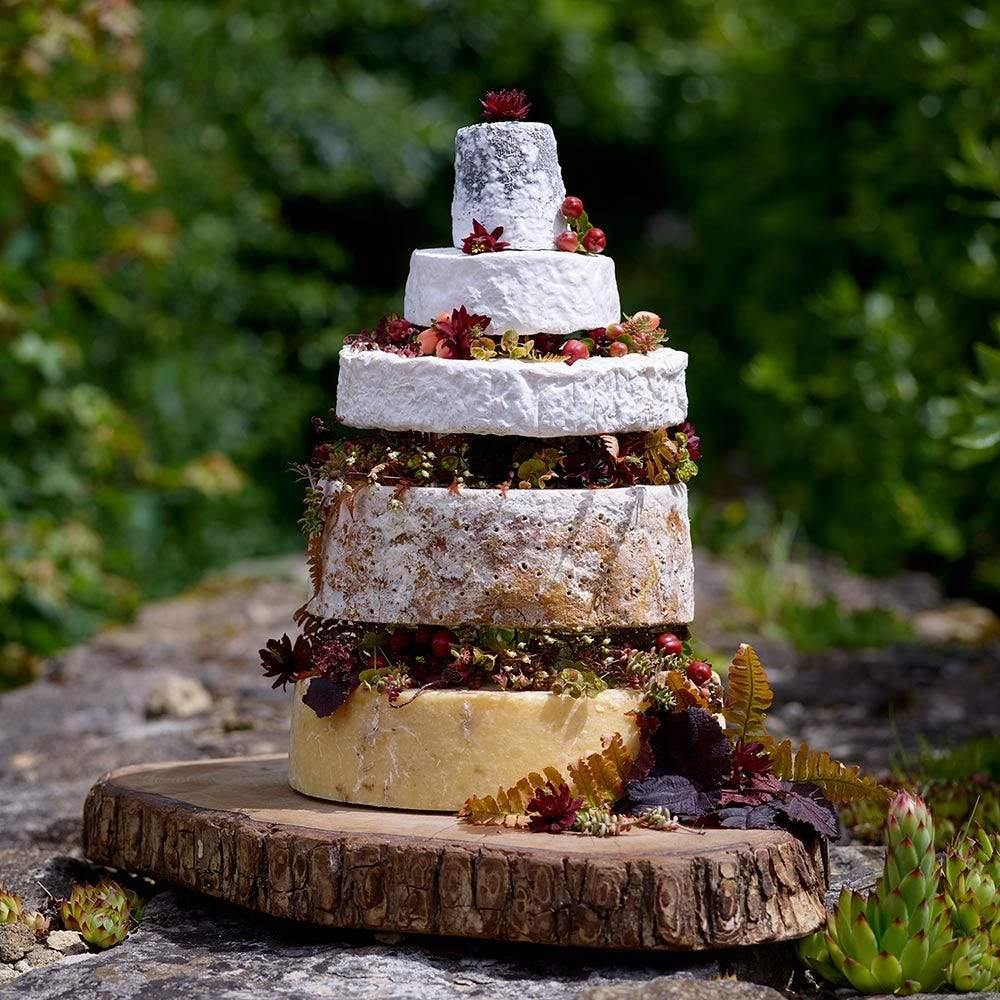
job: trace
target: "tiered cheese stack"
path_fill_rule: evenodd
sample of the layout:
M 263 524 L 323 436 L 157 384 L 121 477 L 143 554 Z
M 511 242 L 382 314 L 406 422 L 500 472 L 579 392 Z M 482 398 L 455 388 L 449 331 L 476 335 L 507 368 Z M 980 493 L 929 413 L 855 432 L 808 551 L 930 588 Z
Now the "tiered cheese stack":
M 350 513 L 340 508 L 330 518 L 320 540 L 321 572 L 307 611 L 314 618 L 449 627 L 468 625 L 585 630 L 592 633 L 632 626 L 678 626 L 693 619 L 693 571 L 685 485 L 639 486 L 605 489 L 410 489 L 399 502 L 388 485 L 365 489 Z M 325 799 L 403 809 L 454 811 L 472 794 L 490 793 L 550 764 L 558 767 L 601 748 L 601 736 L 618 731 L 633 750 L 639 740 L 632 711 L 640 705 L 641 692 L 621 687 L 578 699 L 547 691 L 427 690 L 391 704 L 384 694 L 361 687 L 331 716 L 320 719 L 301 702 L 307 680 L 296 687 L 290 749 L 290 781 L 295 790 Z M 505 120 L 463 128 L 457 133 L 451 247 L 413 251 L 405 295 L 404 318 L 422 325 L 459 304 L 492 318 L 491 332 L 569 334 L 622 320 L 612 258 L 557 250 L 553 241 L 567 226 L 560 209 L 565 193 L 553 131 L 545 124 Z M 671 349 L 576 361 L 456 360 L 347 348 L 341 354 L 336 414 L 348 427 L 548 438 L 652 430 L 678 424 L 686 419 L 685 354 Z M 501 225 L 509 250 L 468 255 L 459 249 L 475 218 L 489 230 Z

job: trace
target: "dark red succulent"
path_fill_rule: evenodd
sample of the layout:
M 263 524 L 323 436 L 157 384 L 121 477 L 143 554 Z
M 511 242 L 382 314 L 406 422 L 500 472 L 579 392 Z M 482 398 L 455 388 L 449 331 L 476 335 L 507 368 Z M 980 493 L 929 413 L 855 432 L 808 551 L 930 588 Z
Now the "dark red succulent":
M 692 460 L 696 461 L 701 458 L 701 444 L 700 437 L 694 425 L 690 421 L 686 421 L 680 425 L 676 429 L 685 434 L 687 441 L 687 448 L 689 456 Z
M 523 91 L 516 89 L 503 89 L 487 92 L 480 102 L 483 109 L 483 118 L 487 121 L 523 121 L 529 113 L 530 105 Z
M 498 226 L 491 233 L 477 220 L 473 219 L 473 231 L 463 240 L 462 250 L 465 254 L 474 255 L 486 252 L 498 252 L 509 248 L 510 243 L 499 240 L 504 231 L 504 227 Z
M 557 789 L 550 780 L 544 788 L 538 788 L 527 804 L 527 811 L 529 815 L 529 828 L 535 832 L 561 833 L 571 828 L 575 822 L 577 814 L 584 804 L 582 799 L 574 798 L 568 785 L 562 783 Z
M 259 650 L 264 676 L 268 678 L 275 678 L 272 687 L 284 689 L 288 683 L 293 683 L 314 673 L 312 642 L 304 635 L 299 635 L 293 644 L 288 635 L 284 634 L 280 639 L 271 639 L 267 641 L 265 648 Z
M 454 359 L 471 359 L 471 344 L 476 337 L 481 336 L 491 321 L 489 316 L 470 314 L 464 305 L 453 311 L 450 319 L 440 319 L 434 324 L 434 328 L 439 334 L 436 351 L 437 356 Z
M 316 466 L 321 467 L 329 461 L 333 454 L 333 450 L 330 444 L 326 443 L 321 443 L 314 448 L 311 458 L 311 463 Z

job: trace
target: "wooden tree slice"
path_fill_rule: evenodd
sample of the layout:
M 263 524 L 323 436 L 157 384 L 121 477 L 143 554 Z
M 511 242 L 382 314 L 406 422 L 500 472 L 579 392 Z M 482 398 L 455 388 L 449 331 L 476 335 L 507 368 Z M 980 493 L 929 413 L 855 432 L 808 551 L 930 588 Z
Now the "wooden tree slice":
M 623 949 L 691 950 L 756 944 L 803 936 L 824 919 L 825 856 L 819 842 L 805 843 L 782 831 L 661 832 L 636 828 L 619 838 L 600 839 L 574 834 L 551 835 L 504 828 L 470 826 L 439 814 L 401 812 L 320 802 L 295 793 L 287 784 L 284 755 L 130 767 L 108 774 L 91 789 L 84 811 L 84 852 L 92 861 L 150 876 L 268 914 L 329 926 Z

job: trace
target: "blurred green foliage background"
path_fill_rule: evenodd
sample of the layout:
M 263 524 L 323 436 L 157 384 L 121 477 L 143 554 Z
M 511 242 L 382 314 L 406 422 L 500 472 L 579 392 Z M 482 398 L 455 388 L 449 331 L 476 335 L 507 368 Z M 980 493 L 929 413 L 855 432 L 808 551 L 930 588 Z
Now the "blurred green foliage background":
M 989 600 L 1000 591 L 1000 273 L 1000 22 L 989 4 L 914 0 L 458 0 L 0 0 L 0 677 L 27 676 L 40 657 L 223 562 L 295 548 L 300 491 L 287 466 L 307 449 L 309 415 L 332 405 L 342 336 L 399 306 L 410 249 L 448 243 L 453 131 L 477 118 L 479 94 L 490 87 L 520 85 L 558 134 L 566 184 L 608 233 L 626 308 L 661 311 L 677 347 L 691 351 L 690 409 L 708 453 L 696 490 L 700 539 L 722 549 L 766 537 L 783 511 L 796 517 L 805 538 L 870 573 L 928 567 L 954 592 Z

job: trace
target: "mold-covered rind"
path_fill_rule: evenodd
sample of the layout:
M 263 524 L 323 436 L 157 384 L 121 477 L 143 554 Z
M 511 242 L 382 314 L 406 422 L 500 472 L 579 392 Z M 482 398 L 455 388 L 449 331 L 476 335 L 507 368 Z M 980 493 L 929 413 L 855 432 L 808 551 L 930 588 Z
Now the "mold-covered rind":
M 373 486 L 358 491 L 351 511 L 345 503 L 333 508 L 316 550 L 318 588 L 304 610 L 316 617 L 387 623 L 604 629 L 612 627 L 692 622 L 694 616 L 693 566 L 685 487 L 678 485 L 586 490 L 463 490 L 457 495 L 440 488 L 411 488 L 396 505 L 392 487 Z

